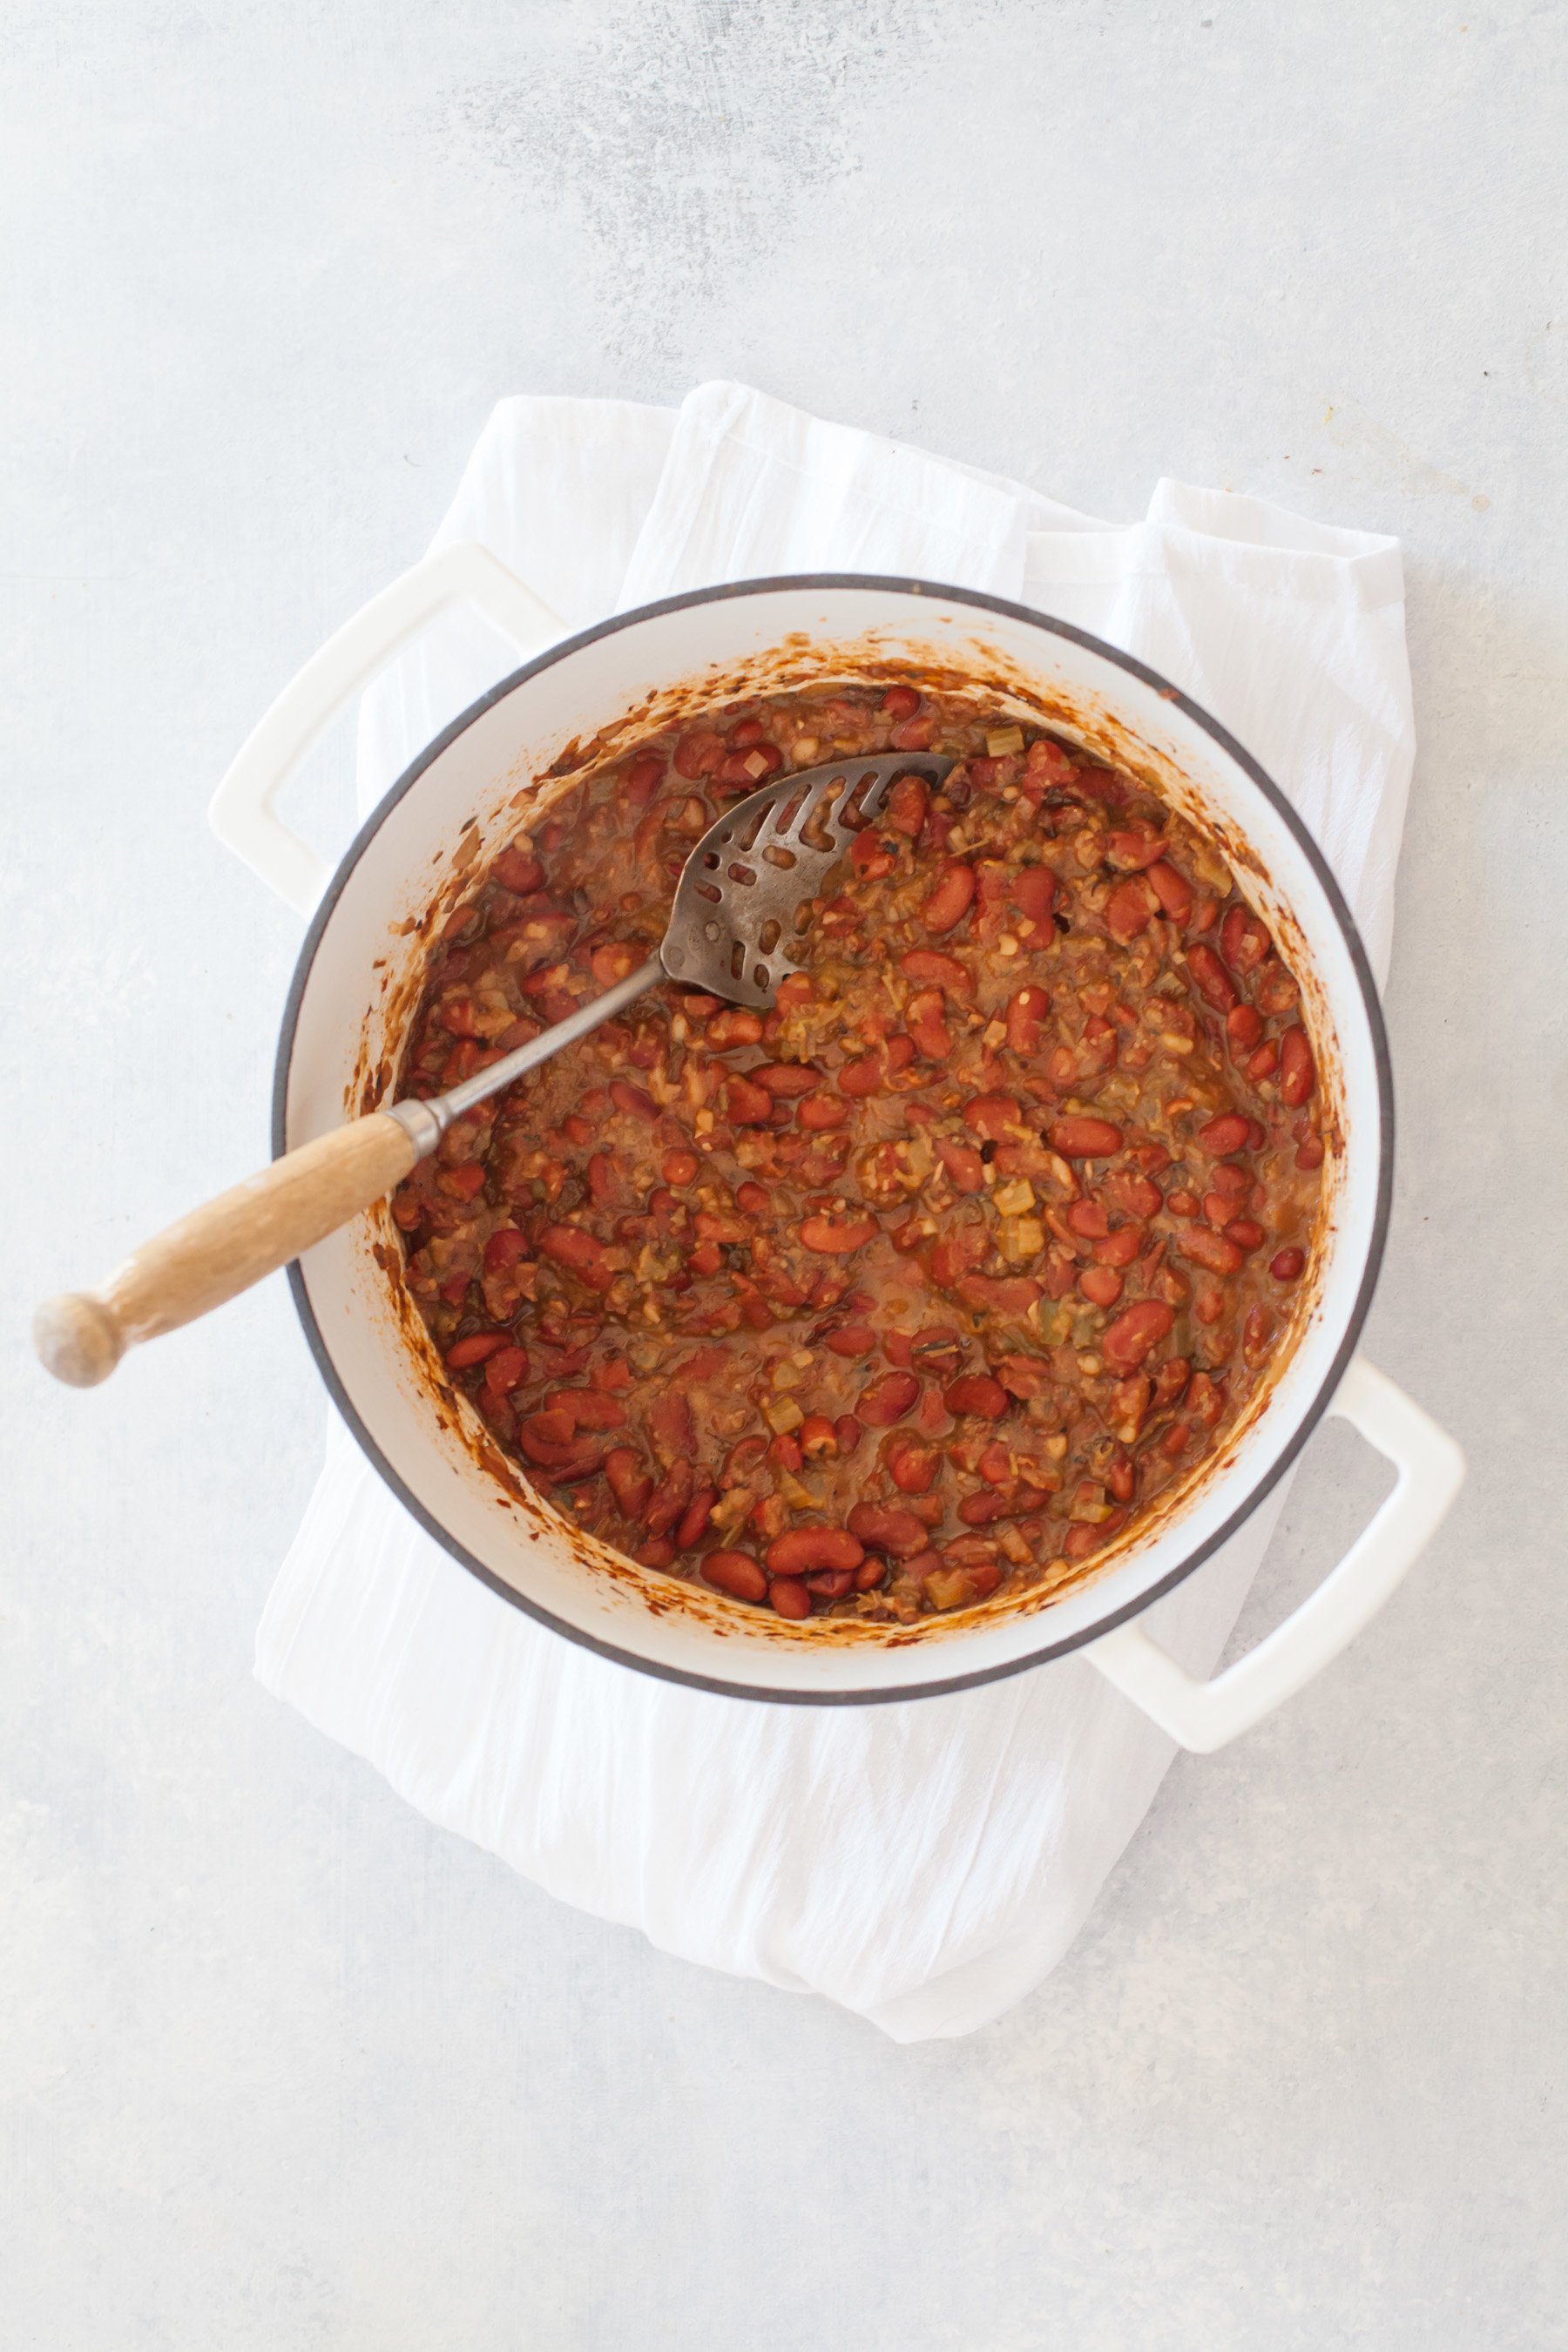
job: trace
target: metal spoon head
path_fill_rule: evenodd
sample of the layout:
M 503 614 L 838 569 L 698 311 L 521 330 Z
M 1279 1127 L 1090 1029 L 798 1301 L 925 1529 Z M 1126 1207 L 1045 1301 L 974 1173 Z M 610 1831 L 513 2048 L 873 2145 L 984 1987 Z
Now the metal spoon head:
M 875 821 L 896 778 L 911 773 L 934 790 L 944 781 L 956 761 L 928 751 L 901 751 L 837 761 L 774 780 L 728 808 L 694 846 L 683 868 L 659 956 L 667 974 L 684 987 L 759 1009 L 772 1008 L 779 982 L 807 962 L 816 903 L 835 866 L 847 858 L 858 833 Z

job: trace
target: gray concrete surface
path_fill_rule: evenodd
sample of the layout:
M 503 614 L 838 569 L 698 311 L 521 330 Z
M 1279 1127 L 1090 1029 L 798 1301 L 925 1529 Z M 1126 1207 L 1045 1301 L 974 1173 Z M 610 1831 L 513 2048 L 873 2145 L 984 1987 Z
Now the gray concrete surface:
M 52 2 L 7 12 L 0 204 L 3 1093 L 7 1113 L 0 1736 L 0 2341 L 7 2347 L 757 2347 L 1203 2352 L 1545 2347 L 1564 2341 L 1563 1387 L 1568 537 L 1563 7 L 1313 0 L 1279 11 L 1223 0 L 542 0 Z M 24 1313 L 262 1151 L 270 1048 L 297 931 L 205 832 L 205 797 L 260 707 L 326 630 L 421 549 L 493 398 L 521 388 L 673 398 L 712 373 L 1035 479 L 1098 511 L 1137 511 L 1159 472 L 1255 490 L 1405 540 L 1421 745 L 1390 999 L 1404 1119 L 1397 1216 L 1372 1334 L 1375 1357 L 1468 1440 L 1472 1483 L 1431 1557 L 1349 1658 L 1263 1730 L 1216 1759 L 1181 1761 L 1075 1953 L 1035 2000 L 971 2042 L 900 2051 L 826 2007 L 698 1973 L 552 1903 L 419 1820 L 251 1685 L 251 1628 L 318 1460 L 321 1401 L 280 1284 L 152 1351 L 96 1397 L 51 1392 L 25 1354 Z M 1343 1433 L 1321 1440 L 1243 1633 L 1305 1587 L 1379 1489 Z M 348 809 L 346 732 L 300 790 L 324 843 Z

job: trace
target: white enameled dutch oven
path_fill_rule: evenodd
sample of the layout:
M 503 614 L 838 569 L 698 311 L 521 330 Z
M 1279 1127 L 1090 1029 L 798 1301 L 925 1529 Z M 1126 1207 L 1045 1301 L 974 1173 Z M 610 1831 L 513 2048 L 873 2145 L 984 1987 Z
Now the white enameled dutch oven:
M 290 1269 L 300 1315 L 335 1403 L 389 1486 L 437 1539 L 499 1594 L 563 1635 L 634 1668 L 708 1689 L 778 1702 L 860 1703 L 916 1697 L 978 1684 L 1079 1651 L 1185 1747 L 1212 1750 L 1255 1722 L 1322 1668 L 1380 1608 L 1434 1531 L 1464 1474 L 1458 1448 L 1356 1350 L 1384 1246 L 1391 1189 L 1393 1108 L 1385 1035 L 1373 982 L 1352 919 L 1321 856 L 1268 777 L 1211 719 L 1137 662 L 1041 614 L 951 588 L 877 576 L 789 576 L 684 594 L 564 638 L 559 622 L 482 547 L 448 547 L 390 586 L 317 654 L 261 723 L 219 789 L 212 816 L 219 835 L 310 920 L 283 1021 L 277 1066 L 274 1146 L 279 1153 L 320 1135 L 386 1088 L 425 951 L 417 930 L 434 896 L 513 835 L 565 772 L 706 702 L 803 681 L 871 676 L 889 662 L 980 683 L 1016 710 L 1138 770 L 1225 843 L 1242 884 L 1299 974 L 1319 1053 L 1329 1154 L 1326 1223 L 1293 1351 L 1270 1392 L 1198 1481 L 1058 1600 L 994 1603 L 908 1627 L 788 1622 L 631 1564 L 565 1524 L 494 1454 L 467 1402 L 454 1399 L 395 1271 L 401 1261 L 384 1207 L 331 1237 Z M 1343 1416 L 1397 1466 L 1396 1485 L 1350 1552 L 1286 1622 L 1212 1682 L 1193 1682 L 1141 1627 L 1139 1612 L 1195 1570 L 1258 1507 L 1329 1412 Z M 384 797 L 331 877 L 272 812 L 278 787 L 336 709 L 440 608 L 460 597 L 476 604 L 529 657 L 425 751 Z

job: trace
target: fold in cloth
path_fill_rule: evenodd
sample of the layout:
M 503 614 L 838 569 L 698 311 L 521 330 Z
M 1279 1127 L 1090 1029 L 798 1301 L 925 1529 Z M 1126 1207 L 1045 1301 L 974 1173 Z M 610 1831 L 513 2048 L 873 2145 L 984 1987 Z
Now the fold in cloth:
M 333 1418 L 323 1472 L 258 1631 L 257 1672 L 264 1685 L 378 1769 L 408 1801 L 558 1895 L 693 1961 L 831 1998 L 900 2041 L 962 2034 L 993 2020 L 1038 1983 L 1068 1948 L 1170 1765 L 1172 1744 L 1078 1657 L 976 1691 L 865 1709 L 777 1707 L 686 1690 L 614 1665 L 552 1635 L 470 1577 L 408 1517 Z M 1394 880 L 1414 751 L 1398 543 L 1307 522 L 1262 501 L 1161 481 L 1141 522 L 1114 526 L 976 469 L 816 419 L 736 384 L 710 383 L 675 410 L 566 399 L 510 399 L 494 412 L 435 542 L 479 538 L 575 628 L 655 598 L 720 581 L 806 570 L 880 572 L 979 588 L 1067 619 L 1137 656 L 1185 689 L 1248 747 L 1292 800 L 1334 866 L 1382 978 L 1391 940 Z M 359 745 L 359 800 L 368 812 L 418 750 L 516 660 L 508 643 L 472 613 L 450 612 L 392 665 L 363 698 Z M 1279 1490 L 1220 1552 L 1149 1612 L 1150 1628 L 1192 1672 L 1214 1669 L 1284 1501 Z

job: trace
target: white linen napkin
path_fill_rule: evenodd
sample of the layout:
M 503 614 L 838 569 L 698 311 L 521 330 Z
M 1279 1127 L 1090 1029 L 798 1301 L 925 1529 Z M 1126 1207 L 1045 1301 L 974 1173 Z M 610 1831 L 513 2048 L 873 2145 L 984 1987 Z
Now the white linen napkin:
M 1065 1953 L 1168 1768 L 1173 1746 L 1079 1657 L 952 1697 L 858 1709 L 778 1707 L 689 1691 L 607 1663 L 545 1631 L 465 1572 L 405 1515 L 333 1416 L 323 1473 L 258 1630 L 260 1681 L 378 1769 L 426 1816 L 474 1840 L 563 1899 L 643 1930 L 661 1948 L 704 1964 L 829 1997 L 902 2041 L 962 2034 L 991 2021 L 1034 1987 Z M 480 538 L 575 627 L 658 596 L 720 581 L 809 569 L 881 572 L 982 588 L 1072 621 L 1150 662 L 1220 718 L 1286 790 L 1327 853 L 1384 975 L 1391 936 L 1394 879 L 1414 751 L 1398 542 L 1303 521 L 1263 501 L 1161 482 L 1143 520 L 1122 528 L 1079 514 L 1018 485 L 804 415 L 736 384 L 700 386 L 678 411 L 570 399 L 511 399 L 492 415 L 437 540 Z M 358 789 L 366 812 L 431 736 L 514 663 L 510 646 L 476 615 L 449 613 L 377 680 L 362 705 Z M 1284 1500 L 1279 1491 L 1219 1553 L 1150 1612 L 1150 1627 L 1193 1672 L 1214 1668 Z

